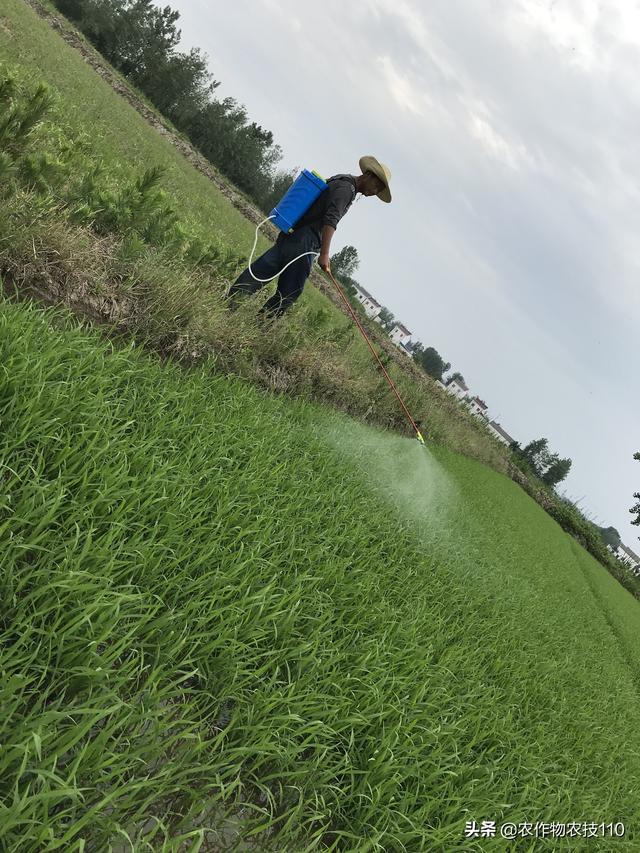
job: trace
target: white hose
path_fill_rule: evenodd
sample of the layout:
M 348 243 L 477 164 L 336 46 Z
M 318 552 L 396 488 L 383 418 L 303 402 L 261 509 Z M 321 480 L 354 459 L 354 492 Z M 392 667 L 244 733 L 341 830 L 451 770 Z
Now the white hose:
M 268 282 L 279 276 L 287 267 L 305 255 L 313 255 L 319 258 L 320 252 L 305 252 L 295 258 L 285 265 L 280 271 L 270 278 L 266 279 L 259 279 L 252 273 L 251 266 L 253 255 L 257 244 L 258 232 L 260 226 L 270 219 L 275 217 L 275 215 L 269 216 L 256 226 L 256 231 L 255 238 L 249 261 L 248 270 L 253 279 L 259 282 L 264 283 Z

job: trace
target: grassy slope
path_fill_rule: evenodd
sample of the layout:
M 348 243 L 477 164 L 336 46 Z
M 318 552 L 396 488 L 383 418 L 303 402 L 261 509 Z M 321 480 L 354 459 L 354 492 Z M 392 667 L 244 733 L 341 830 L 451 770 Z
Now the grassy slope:
M 67 118 L 74 128 L 88 130 L 107 161 L 118 164 L 126 175 L 137 174 L 152 163 L 165 166 L 167 170 L 163 183 L 171 193 L 182 215 L 193 218 L 200 226 L 209 227 L 213 221 L 226 243 L 243 252 L 252 246 L 254 227 L 232 206 L 207 178 L 192 167 L 177 150 L 173 149 L 141 116 L 90 69 L 79 54 L 65 46 L 47 22 L 40 18 L 21 0 L 6 0 L 3 7 L 5 29 L 0 28 L 1 59 L 19 63 L 32 74 L 34 81 L 44 78 L 62 93 L 68 108 Z M 257 251 L 263 251 L 272 244 L 260 236 Z
M 79 130 L 88 130 L 105 160 L 118 166 L 126 176 L 136 175 L 151 164 L 163 165 L 167 170 L 162 183 L 174 200 L 176 208 L 186 220 L 191 220 L 201 229 L 210 230 L 213 222 L 218 237 L 231 248 L 248 257 L 255 235 L 255 227 L 222 194 L 207 178 L 186 161 L 182 154 L 153 129 L 144 118 L 89 67 L 80 54 L 66 46 L 52 28 L 21 0 L 8 0 L 3 9 L 5 29 L 0 28 L 0 58 L 19 63 L 32 74 L 34 81 L 44 79 L 60 91 L 68 108 L 67 117 L 71 126 Z M 307 288 L 304 297 L 313 303 L 335 310 L 330 302 L 314 288 Z M 260 233 L 256 249 L 256 257 L 273 244 Z
M 465 818 L 622 819 L 638 824 L 638 604 L 514 484 L 476 463 L 436 447 L 428 457 L 413 443 L 374 433 L 320 409 L 269 400 L 240 382 L 209 378 L 186 387 L 170 369 L 161 374 L 140 357 L 112 356 L 93 338 L 70 337 L 64 347 L 13 308 L 3 306 L 8 318 L 4 331 L 14 358 L 3 400 L 26 388 L 4 434 L 3 451 L 18 479 L 3 481 L 13 503 L 0 511 L 3 536 L 22 519 L 4 562 L 3 665 L 11 677 L 5 681 L 4 790 L 24 796 L 13 830 L 0 814 L 0 832 L 27 835 L 26 819 L 36 816 L 33 833 L 44 832 L 49 821 L 61 836 L 63 817 L 47 819 L 45 809 L 64 806 L 79 820 L 100 800 L 100 783 L 116 794 L 115 818 L 103 802 L 92 822 L 93 839 L 110 836 L 109 820 L 129 827 L 176 798 L 184 811 L 220 794 L 215 773 L 230 781 L 243 761 L 243 779 L 287 778 L 305 789 L 300 814 L 321 813 L 318 824 L 366 835 L 389 847 L 395 831 L 412 850 L 424 831 L 432 844 L 455 850 Z M 61 63 L 50 28 L 17 0 L 8 0 L 12 38 L 0 27 L 3 56 L 23 62 L 84 105 L 71 119 L 93 127 L 109 158 L 126 169 L 148 165 L 150 157 L 169 165 L 170 187 L 182 209 L 218 226 L 232 246 L 251 246 L 253 226 L 70 52 Z M 194 738 L 175 736 L 175 755 L 167 760 L 168 708 L 175 708 Z M 230 695 L 236 703 L 223 743 L 210 723 Z M 78 769 L 52 781 L 53 756 L 76 750 Z M 418 829 L 415 834 L 397 814 L 391 798 L 399 792 Z M 345 781 L 344 754 L 368 775 Z M 381 799 L 368 811 L 362 804 L 367 782 Z M 96 734 L 101 712 L 123 700 L 129 704 L 107 714 L 101 735 Z M 43 507 L 56 510 L 38 533 Z M 148 780 L 131 760 L 142 756 Z M 79 441 L 78 423 L 86 423 L 86 437 Z M 140 785 L 134 797 L 128 774 Z
M 244 218 L 210 181 L 196 170 L 127 103 L 89 67 L 80 54 L 67 46 L 50 26 L 19 0 L 7 0 L 5 29 L 0 28 L 0 48 L 2 56 L 12 62 L 18 62 L 31 72 L 34 80 L 44 78 L 61 93 L 66 117 L 75 129 L 89 131 L 94 142 L 94 148 L 111 168 L 121 169 L 124 176 L 139 173 L 142 168 L 157 163 L 169 168 L 163 184 L 175 200 L 179 213 L 192 218 L 195 227 L 222 240 L 229 247 L 247 258 L 255 236 L 254 226 Z M 415 410 L 422 409 L 423 421 L 428 422 L 434 439 L 447 441 L 446 434 L 455 446 L 467 445 L 468 452 L 503 469 L 506 464 L 502 445 L 492 439 L 476 420 L 452 405 L 450 400 L 443 400 L 435 387 L 422 388 L 398 366 L 393 363 L 387 368 Z M 301 301 L 312 311 L 325 310 L 329 318 L 329 327 L 339 335 L 345 323 L 350 324 L 332 302 L 314 287 L 307 287 Z M 363 363 L 367 372 L 371 371 L 371 357 L 367 347 L 356 332 L 348 353 L 349 368 L 357 377 Z M 260 234 L 256 252 L 264 251 L 271 243 Z M 413 396 L 420 400 L 420 404 L 412 402 Z
M 630 837 L 620 846 L 637 849 L 632 833 L 640 812 L 640 758 L 637 747 L 639 607 L 512 482 L 487 468 L 442 449 L 427 453 L 416 442 L 376 432 L 321 408 L 267 397 L 240 381 L 160 367 L 138 351 L 113 351 L 94 334 L 50 328 L 41 313 L 3 303 L 2 446 L 4 470 L 0 532 L 4 547 L 2 635 L 2 783 L 19 804 L 0 818 L 0 839 L 41 850 L 48 830 L 67 849 L 81 837 L 102 849 L 118 825 L 132 833 L 157 814 L 170 840 L 195 826 L 217 826 L 247 800 L 271 809 L 258 792 L 270 790 L 273 810 L 289 816 L 292 851 L 334 841 L 343 849 L 493 849 L 461 842 L 465 819 L 626 820 Z M 222 805 L 221 782 L 229 786 Z
M 4 28 L 0 28 L 0 55 L 10 62 L 18 62 L 36 80 L 45 79 L 60 92 L 65 117 L 73 128 L 90 132 L 96 153 L 113 169 L 120 170 L 124 177 L 139 173 L 142 168 L 154 164 L 164 165 L 169 171 L 163 183 L 170 193 L 179 212 L 193 220 L 194 227 L 218 238 L 246 258 L 253 243 L 255 227 L 244 218 L 210 181 L 196 170 L 127 103 L 89 67 L 80 54 L 66 45 L 52 28 L 20 0 L 7 0 Z M 425 434 L 432 439 L 460 448 L 502 470 L 506 468 L 505 450 L 473 418 L 465 413 L 430 383 L 419 384 L 393 363 L 388 368 L 415 416 L 423 419 Z M 383 398 L 373 404 L 377 414 L 386 404 L 389 392 L 379 389 L 379 373 L 372 362 L 369 350 L 356 332 L 349 340 L 348 351 L 343 353 L 344 364 L 335 363 L 335 371 L 343 376 L 342 385 L 350 383 L 356 388 L 364 382 L 370 384 L 370 395 L 364 407 L 365 412 L 374 396 Z M 324 336 L 344 342 L 343 328 L 352 324 L 327 298 L 314 287 L 307 287 L 302 302 L 302 311 L 327 313 Z M 331 386 L 334 376 L 319 377 L 319 387 L 326 382 Z M 260 236 L 257 253 L 271 244 Z M 310 358 L 323 360 L 325 353 L 315 353 L 310 345 Z M 301 339 L 304 345 L 305 326 L 302 318 L 299 323 Z M 390 408 L 396 417 L 397 404 L 391 398 Z M 294 355 L 299 363 L 303 356 L 304 347 Z M 53 254 L 61 249 L 54 242 L 50 247 Z M 294 367 L 285 364 L 285 369 L 297 375 Z M 384 413 L 378 422 L 388 422 Z

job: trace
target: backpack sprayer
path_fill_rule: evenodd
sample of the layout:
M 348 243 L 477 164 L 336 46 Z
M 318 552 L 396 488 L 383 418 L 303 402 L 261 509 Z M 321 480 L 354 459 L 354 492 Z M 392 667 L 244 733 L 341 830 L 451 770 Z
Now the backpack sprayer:
M 319 252 L 306 252 L 299 255 L 283 267 L 278 273 L 267 279 L 260 279 L 255 276 L 251 268 L 254 252 L 257 244 L 258 230 L 262 224 L 270 219 L 274 219 L 274 224 L 285 233 L 293 233 L 293 227 L 327 187 L 327 182 L 317 173 L 305 169 L 299 175 L 280 201 L 271 211 L 268 217 L 263 220 L 256 227 L 256 234 L 248 266 L 248 271 L 254 280 L 263 283 L 269 282 L 276 278 L 290 265 L 302 257 L 309 255 L 319 256 Z
M 268 279 L 259 279 L 252 272 L 251 265 L 258 238 L 258 230 L 263 223 L 272 218 L 275 225 L 287 234 L 293 233 L 293 227 L 327 187 L 327 183 L 317 172 L 304 169 L 299 175 L 278 204 L 273 208 L 268 217 L 256 226 L 256 234 L 248 266 L 249 272 L 254 279 L 262 283 L 268 282 L 279 276 L 287 267 L 302 257 L 309 255 L 319 256 L 319 252 L 305 252 L 293 259 L 275 275 Z M 416 434 L 417 440 L 424 446 L 425 442 L 421 433 L 365 331 L 356 313 L 332 273 L 327 271 L 351 316 L 364 338 Z

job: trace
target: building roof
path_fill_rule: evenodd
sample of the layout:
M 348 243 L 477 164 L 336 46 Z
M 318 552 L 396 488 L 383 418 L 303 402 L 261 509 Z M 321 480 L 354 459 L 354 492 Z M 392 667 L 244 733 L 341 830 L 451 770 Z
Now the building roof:
M 359 285 L 356 285 L 356 289 L 364 296 L 368 299 L 374 304 L 379 307 L 383 307 L 377 301 L 366 289 Z
M 472 399 L 472 402 L 476 402 L 481 408 L 486 409 L 488 408 L 487 404 L 482 400 L 478 397 L 477 396 Z
M 399 330 L 403 333 L 407 335 L 411 336 L 412 334 L 404 325 L 398 322 L 396 322 L 393 327 L 391 331 L 392 334 L 395 329 Z
M 621 543 L 619 547 L 622 550 L 630 557 L 635 561 L 640 563 L 640 557 L 633 552 L 632 550 Z
M 510 443 L 511 443 L 515 440 L 496 422 L 492 421 L 488 424 L 501 435 Z

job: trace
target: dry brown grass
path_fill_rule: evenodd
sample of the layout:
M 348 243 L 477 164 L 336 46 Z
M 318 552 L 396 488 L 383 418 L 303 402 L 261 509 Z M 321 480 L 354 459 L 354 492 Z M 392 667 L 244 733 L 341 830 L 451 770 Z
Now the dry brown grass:
M 227 284 L 206 271 L 184 268 L 153 248 L 131 250 L 127 242 L 114 236 L 97 236 L 88 228 L 70 224 L 54 209 L 38 210 L 28 192 L 15 196 L 1 215 L 4 238 L 0 246 L 0 268 L 6 293 L 18 298 L 34 298 L 47 305 L 62 305 L 103 328 L 106 334 L 133 336 L 161 355 L 192 365 L 208 360 L 215 370 L 245 377 L 271 391 L 326 403 L 366 422 L 410 434 L 406 418 L 369 354 L 362 349 L 355 328 L 326 326 L 313 307 L 303 302 L 280 320 L 262 322 L 255 311 L 261 297 L 246 300 L 232 313 L 221 298 Z M 406 370 L 390 363 L 389 368 L 400 391 L 429 439 L 507 472 L 506 453 L 460 406 L 406 359 Z

